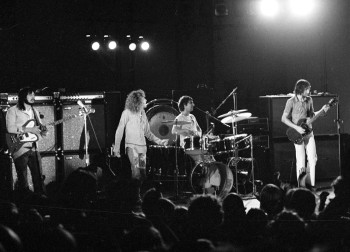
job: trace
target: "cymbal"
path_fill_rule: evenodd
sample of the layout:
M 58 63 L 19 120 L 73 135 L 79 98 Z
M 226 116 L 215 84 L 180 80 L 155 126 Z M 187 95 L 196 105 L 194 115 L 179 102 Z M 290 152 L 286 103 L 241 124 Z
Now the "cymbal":
M 247 111 L 247 109 L 242 109 L 240 110 L 232 110 L 224 114 L 218 116 L 218 118 L 221 118 L 234 115 Z
M 247 112 L 245 113 L 236 114 L 235 116 L 230 116 L 226 117 L 221 120 L 222 123 L 231 123 L 240 121 L 248 119 L 250 116 L 251 118 L 252 113 Z
M 180 126 L 188 124 L 191 124 L 191 122 L 181 121 L 168 120 L 166 121 L 162 121 L 163 124 L 177 125 Z

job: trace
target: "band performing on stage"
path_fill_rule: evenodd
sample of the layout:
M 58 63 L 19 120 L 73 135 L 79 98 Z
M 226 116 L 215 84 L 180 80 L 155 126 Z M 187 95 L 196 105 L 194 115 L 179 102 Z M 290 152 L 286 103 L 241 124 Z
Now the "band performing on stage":
M 268 179 L 262 179 L 261 174 L 267 171 L 258 171 L 256 158 L 253 151 L 262 146 L 254 128 L 256 123 L 260 130 L 269 131 L 268 119 L 261 124 L 261 118 L 255 117 L 245 109 L 237 109 L 237 87 L 231 92 L 214 111 L 216 112 L 226 101 L 230 97 L 234 99 L 233 107 L 227 112 L 216 117 L 212 114 L 196 106 L 193 98 L 185 94 L 179 98 L 177 102 L 170 99 L 156 99 L 147 103 L 145 92 L 141 90 L 132 91 L 126 97 L 125 108 L 121 115 L 118 126 L 115 130 L 115 138 L 109 158 L 115 157 L 120 158 L 125 152 L 129 161 L 129 165 L 125 164 L 120 169 L 131 170 L 131 177 L 142 182 L 146 180 L 165 182 L 174 182 L 174 194 L 179 195 L 179 183 L 188 183 L 186 188 L 195 193 L 213 194 L 223 198 L 231 191 L 241 194 L 256 194 L 256 183 L 269 183 Z M 18 189 L 28 190 L 27 165 L 30 169 L 34 187 L 34 191 L 44 193 L 44 181 L 45 177 L 42 173 L 40 152 L 37 148 L 37 141 L 43 137 L 49 129 L 41 123 L 39 112 L 32 106 L 35 100 L 35 91 L 30 88 L 25 88 L 20 90 L 17 104 L 8 109 L 6 117 L 7 134 L 6 139 L 7 146 L 16 168 L 18 184 Z M 307 81 L 302 79 L 296 82 L 294 92 L 287 101 L 282 116 L 282 122 L 288 126 L 286 135 L 290 141 L 294 143 L 296 162 L 296 179 L 289 182 L 301 187 L 307 186 L 311 188 L 315 187 L 316 159 L 317 161 L 316 146 L 311 123 L 320 116 L 324 116 L 330 107 L 337 103 L 336 97 L 332 99 L 317 112 L 314 112 L 313 100 L 310 95 L 311 84 Z M 86 117 L 95 111 L 92 105 L 89 109 L 78 99 L 79 115 L 84 114 L 84 124 L 86 128 Z M 90 165 L 88 148 L 89 134 L 88 129 L 81 131 L 85 138 L 86 165 Z M 79 116 L 74 114 L 46 125 L 69 124 L 66 120 Z M 193 113 L 195 108 L 198 116 L 206 120 L 206 131 L 202 129 Z M 241 129 L 239 124 L 249 122 Z M 275 170 L 276 175 L 269 176 L 279 176 L 279 171 Z M 268 136 L 265 145 L 269 146 Z M 113 167 L 109 167 L 114 175 Z M 126 146 L 121 146 L 123 140 Z M 59 99 L 65 99 L 64 95 Z

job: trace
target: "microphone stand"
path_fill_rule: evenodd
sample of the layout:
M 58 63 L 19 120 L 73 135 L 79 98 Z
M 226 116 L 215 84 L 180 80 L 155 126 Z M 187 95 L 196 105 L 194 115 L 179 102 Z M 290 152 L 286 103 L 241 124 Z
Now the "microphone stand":
M 234 88 L 232 92 L 220 103 L 216 109 L 214 109 L 213 114 L 214 115 L 215 115 L 217 111 L 226 101 L 231 95 L 235 94 L 235 90 L 236 91 L 238 87 Z M 235 102 L 235 98 L 234 100 L 234 110 L 236 110 L 236 107 L 235 104 L 236 106 Z
M 213 116 L 207 111 L 203 111 L 203 110 L 195 106 L 194 108 L 205 114 L 206 114 L 206 115 L 209 121 L 209 117 L 210 118 L 216 121 L 217 122 L 218 122 L 224 125 L 225 126 L 230 128 L 231 126 L 225 123 L 221 122 L 222 121 Z
M 88 151 L 88 147 L 87 130 L 87 119 L 86 121 L 87 114 L 87 110 L 86 112 L 84 108 L 82 108 L 83 112 L 84 126 L 84 131 L 85 147 L 85 163 L 87 168 L 90 164 L 89 156 Z

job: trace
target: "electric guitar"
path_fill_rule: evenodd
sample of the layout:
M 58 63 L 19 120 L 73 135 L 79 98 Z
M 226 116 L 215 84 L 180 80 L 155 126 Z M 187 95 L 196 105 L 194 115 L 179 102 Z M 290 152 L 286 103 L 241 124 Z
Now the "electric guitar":
M 39 136 L 36 134 L 28 132 L 24 133 L 6 133 L 6 144 L 7 142 L 9 152 L 12 154 L 20 149 L 25 143 L 30 142 L 35 142 L 39 140 Z M 41 131 L 40 135 L 44 137 L 47 133 L 47 126 L 54 126 L 69 120 L 78 116 L 73 114 L 59 120 L 51 122 L 45 125 L 39 124 L 39 128 Z M 35 126 L 35 119 L 30 119 L 24 124 L 23 125 L 24 128 L 31 128 Z
M 307 136 L 312 132 L 312 128 L 310 126 L 313 122 L 319 118 L 322 113 L 322 112 L 319 113 L 314 116 L 314 117 L 309 120 L 307 118 L 303 119 L 301 119 L 298 121 L 297 125 L 302 127 L 305 131 L 305 133 L 301 134 L 296 130 L 295 129 L 290 127 L 287 129 L 286 134 L 289 140 L 296 144 L 301 144 L 306 136 Z M 331 107 L 338 103 L 338 99 L 337 97 L 333 97 L 326 105 L 329 107 Z

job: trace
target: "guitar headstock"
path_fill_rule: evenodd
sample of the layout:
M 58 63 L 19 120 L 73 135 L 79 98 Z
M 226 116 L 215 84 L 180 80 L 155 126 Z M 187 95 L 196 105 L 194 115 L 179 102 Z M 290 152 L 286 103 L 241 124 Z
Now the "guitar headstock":
M 330 106 L 333 106 L 337 104 L 339 100 L 338 101 L 338 97 L 333 97 L 333 98 L 329 100 L 328 105 L 328 106 L 332 107 Z

